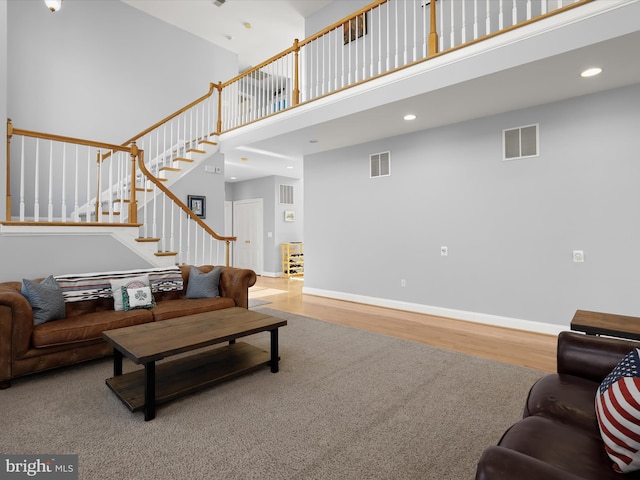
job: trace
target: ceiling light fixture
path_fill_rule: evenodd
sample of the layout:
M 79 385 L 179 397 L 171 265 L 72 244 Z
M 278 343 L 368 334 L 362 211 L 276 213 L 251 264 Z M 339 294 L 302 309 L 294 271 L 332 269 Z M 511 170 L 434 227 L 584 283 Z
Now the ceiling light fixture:
M 415 120 L 417 118 L 416 115 L 412 114 L 408 114 L 404 116 L 403 119 L 407 121 Z
M 251 23 L 247 22 L 244 22 L 243 25 L 246 29 L 251 29 L 252 27 Z
M 595 76 L 601 73 L 602 72 L 602 68 L 598 67 L 593 67 L 585 70 L 581 72 L 581 77 L 586 78 Z
M 49 8 L 51 12 L 55 12 L 61 9 L 62 0 L 45 0 L 45 5 Z
M 242 157 L 241 160 L 243 162 L 248 162 L 249 159 L 246 157 Z

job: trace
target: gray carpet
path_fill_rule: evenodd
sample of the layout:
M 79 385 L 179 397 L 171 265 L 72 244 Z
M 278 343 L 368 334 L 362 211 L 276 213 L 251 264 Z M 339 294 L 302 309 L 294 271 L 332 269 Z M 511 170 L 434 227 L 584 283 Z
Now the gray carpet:
M 7 454 L 79 454 L 79 478 L 88 480 L 117 479 L 127 480 L 186 479 L 354 479 L 473 479 L 476 462 L 484 448 L 498 441 L 503 431 L 520 417 L 526 393 L 541 372 L 495 362 L 259 307 L 260 311 L 288 319 L 289 323 L 280 333 L 280 372 L 272 375 L 268 368 L 159 407 L 155 421 L 144 422 L 142 413 L 132 414 L 103 383 L 113 369 L 110 358 L 16 380 L 12 388 L 0 392 L 0 408 L 4 415 L 0 429 L 0 452 Z M 248 342 L 268 348 L 268 333 L 247 337 Z M 125 362 L 125 370 L 135 367 L 129 362 Z

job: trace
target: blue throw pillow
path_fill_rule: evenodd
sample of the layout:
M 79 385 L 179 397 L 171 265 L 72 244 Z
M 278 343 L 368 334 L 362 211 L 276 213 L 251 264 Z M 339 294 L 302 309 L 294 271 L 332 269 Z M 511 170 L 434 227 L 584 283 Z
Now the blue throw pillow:
M 217 267 L 207 273 L 203 273 L 196 266 L 190 266 L 190 272 L 185 298 L 214 298 L 220 296 L 219 289 L 219 282 L 221 271 L 221 267 Z
M 50 275 L 46 279 L 39 283 L 24 278 L 21 291 L 31 305 L 33 313 L 34 325 L 40 325 L 52 320 L 62 319 L 66 317 L 65 304 L 62 292 L 54 277 Z

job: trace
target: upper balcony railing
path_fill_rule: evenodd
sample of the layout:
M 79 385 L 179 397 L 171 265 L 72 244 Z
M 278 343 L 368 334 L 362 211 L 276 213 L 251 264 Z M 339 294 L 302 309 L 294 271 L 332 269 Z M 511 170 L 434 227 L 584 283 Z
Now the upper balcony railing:
M 217 131 L 222 133 L 291 108 L 424 61 L 439 55 L 587 3 L 594 0 L 378 0 L 349 16 L 302 41 L 295 40 L 292 47 L 225 83 L 219 85 L 219 107 Z

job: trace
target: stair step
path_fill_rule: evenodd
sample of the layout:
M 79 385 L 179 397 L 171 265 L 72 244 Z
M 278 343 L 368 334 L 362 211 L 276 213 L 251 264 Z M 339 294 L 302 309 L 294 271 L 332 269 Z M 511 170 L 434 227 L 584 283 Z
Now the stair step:
M 159 169 L 160 172 L 165 171 L 170 171 L 177 172 L 181 171 L 181 169 L 176 167 L 166 167 L 166 166 Z
M 102 215 L 107 215 L 107 217 L 110 213 L 109 211 L 102 211 Z M 113 214 L 114 215 L 120 215 L 121 213 L 122 212 L 117 212 L 115 211 L 111 213 Z
M 173 159 L 174 162 L 182 162 L 193 163 L 194 161 L 193 159 L 189 159 L 180 157 Z
M 206 151 L 198 149 L 192 148 L 190 149 L 188 149 L 187 152 L 190 152 L 204 154 L 206 153 Z
M 116 199 L 115 198 L 114 203 L 130 203 L 130 199 Z
M 138 191 L 145 192 L 143 191 L 149 192 L 153 192 L 153 189 L 137 187 L 136 188 L 135 190 Z
M 137 242 L 142 242 L 140 243 L 149 242 L 158 242 L 162 239 L 159 238 L 149 237 L 139 237 L 134 240 Z
M 203 140 L 199 141 L 199 144 L 204 144 L 211 145 L 215 146 L 219 144 L 218 143 L 213 141 L 206 140 Z
M 178 252 L 157 252 L 153 254 L 156 256 L 174 256 L 178 254 Z

